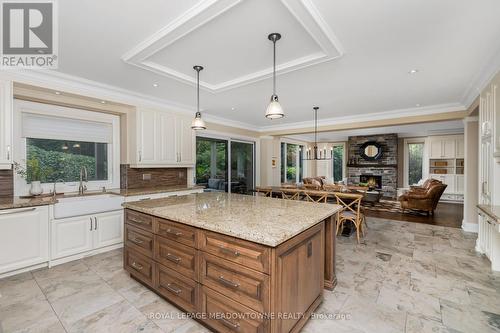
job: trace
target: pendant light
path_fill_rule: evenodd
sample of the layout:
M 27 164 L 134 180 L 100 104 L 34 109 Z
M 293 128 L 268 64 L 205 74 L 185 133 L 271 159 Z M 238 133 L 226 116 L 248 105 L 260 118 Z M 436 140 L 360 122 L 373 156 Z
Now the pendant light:
M 273 119 L 278 119 L 284 117 L 284 113 L 282 108 L 279 102 L 278 97 L 276 93 L 276 42 L 281 38 L 281 34 L 277 33 L 272 33 L 268 35 L 268 39 L 273 42 L 273 93 L 266 111 L 266 118 Z
M 200 82 L 199 78 L 200 72 L 204 68 L 201 66 L 197 65 L 192 68 L 197 72 L 197 111 L 190 127 L 194 130 L 202 130 L 206 129 L 206 125 L 201 115 L 199 103 L 200 97 Z
M 314 108 L 313 106 L 314 118 L 314 145 L 311 152 L 311 148 L 308 148 L 304 157 L 303 160 L 328 160 L 333 158 L 333 148 L 330 149 L 330 157 L 327 157 L 328 153 L 326 147 L 322 148 L 324 150 L 318 149 L 317 136 L 317 113 L 319 109 L 319 107 L 315 106 Z

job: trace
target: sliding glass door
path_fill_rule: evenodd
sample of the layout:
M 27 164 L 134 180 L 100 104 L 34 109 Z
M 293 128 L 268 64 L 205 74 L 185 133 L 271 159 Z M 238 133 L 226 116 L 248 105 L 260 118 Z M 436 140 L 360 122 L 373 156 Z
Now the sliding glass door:
M 231 147 L 230 151 L 231 159 L 231 192 L 243 194 L 248 194 L 250 190 L 254 188 L 254 144 L 249 142 L 231 141 Z
M 247 194 L 254 188 L 255 180 L 255 150 L 253 142 L 248 142 L 205 137 L 196 137 L 196 185 L 205 186 L 206 191 L 230 192 L 235 193 Z
M 297 183 L 302 182 L 303 176 L 303 155 L 304 147 L 301 145 L 282 142 L 281 145 L 281 183 Z

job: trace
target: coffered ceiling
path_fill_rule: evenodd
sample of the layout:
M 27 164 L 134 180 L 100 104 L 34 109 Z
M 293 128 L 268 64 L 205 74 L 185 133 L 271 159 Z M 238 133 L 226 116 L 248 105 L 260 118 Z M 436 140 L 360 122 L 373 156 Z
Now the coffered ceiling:
M 130 0 L 67 0 L 59 2 L 60 30 L 59 72 L 95 81 L 192 109 L 196 104 L 192 65 L 203 65 L 201 103 L 205 117 L 235 121 L 252 128 L 270 128 L 310 120 L 312 105 L 321 106 L 320 119 L 359 116 L 397 110 L 399 115 L 424 109 L 463 109 L 477 94 L 477 88 L 498 68 L 495 60 L 500 58 L 500 3 L 496 0 L 382 0 L 378 1 L 348 0 L 150 0 L 146 1 Z M 270 32 L 280 32 L 284 36 L 277 44 L 277 91 L 287 116 L 283 119 L 270 121 L 263 116 L 272 90 L 272 43 L 266 38 Z M 413 69 L 419 70 L 414 74 L 408 74 Z

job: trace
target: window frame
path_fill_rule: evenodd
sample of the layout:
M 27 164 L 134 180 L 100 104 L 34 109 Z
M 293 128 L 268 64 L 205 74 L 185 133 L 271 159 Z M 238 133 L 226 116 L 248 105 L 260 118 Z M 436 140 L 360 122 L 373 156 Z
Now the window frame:
M 330 143 L 331 147 L 333 148 L 337 146 L 341 146 L 343 147 L 342 166 L 342 180 L 346 179 L 347 177 L 347 143 L 343 141 L 339 142 L 336 142 Z M 331 170 L 332 174 L 331 180 L 332 178 L 332 182 L 335 182 L 334 177 L 334 161 L 332 157 L 332 165 Z
M 422 179 L 426 179 L 428 171 L 427 173 L 426 163 L 428 163 L 427 156 L 427 143 L 425 137 L 420 138 L 408 138 L 404 139 L 404 164 L 403 185 L 406 189 L 410 187 L 409 180 L 409 151 L 408 144 L 423 144 L 422 169 Z
M 283 183 L 283 165 L 287 166 L 286 165 L 287 162 L 286 157 L 287 156 L 286 152 L 288 144 L 297 145 L 297 149 L 296 165 L 298 169 L 298 172 L 296 172 L 295 183 L 298 183 L 302 181 L 306 174 L 306 168 L 305 163 L 301 159 L 301 152 L 303 155 L 305 148 L 306 150 L 307 145 L 306 143 L 297 141 L 282 139 L 280 142 L 280 182 Z M 286 171 L 285 174 L 285 184 L 292 180 L 286 179 Z M 282 149 L 284 143 L 285 153 L 284 155 Z M 299 178 L 302 173 L 302 180 Z M 285 155 L 285 160 L 283 161 L 283 157 Z
M 22 138 L 22 112 L 26 112 L 44 115 L 108 123 L 112 125 L 112 143 L 108 143 L 107 156 L 108 154 L 108 179 L 104 181 L 91 181 L 87 182 L 87 187 L 88 191 L 99 190 L 103 188 L 112 189 L 120 188 L 120 117 L 116 115 L 100 112 L 40 103 L 15 99 L 14 102 L 14 141 L 19 144 L 14 145 L 13 160 L 19 163 L 22 167 L 26 167 L 26 138 Z M 14 173 L 14 191 L 15 195 L 25 195 L 29 193 L 30 185 L 20 176 Z M 78 191 L 79 181 L 76 182 L 57 183 L 57 191 L 68 193 Z M 53 183 L 42 183 L 43 193 L 50 193 L 53 188 Z

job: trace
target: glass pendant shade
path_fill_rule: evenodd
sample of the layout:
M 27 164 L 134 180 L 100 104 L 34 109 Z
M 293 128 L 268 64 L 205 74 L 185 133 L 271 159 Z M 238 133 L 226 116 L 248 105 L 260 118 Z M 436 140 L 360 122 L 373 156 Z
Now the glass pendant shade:
M 271 97 L 271 100 L 267 108 L 266 113 L 266 118 L 273 119 L 278 119 L 284 117 L 284 112 L 278 100 L 278 96 L 273 94 Z
M 192 122 L 191 127 L 194 130 L 202 130 L 206 129 L 206 125 L 204 121 L 201 117 L 201 113 L 197 111 L 195 117 Z

